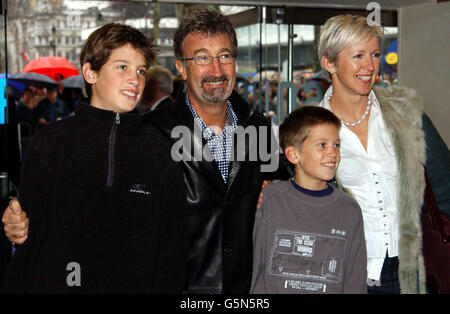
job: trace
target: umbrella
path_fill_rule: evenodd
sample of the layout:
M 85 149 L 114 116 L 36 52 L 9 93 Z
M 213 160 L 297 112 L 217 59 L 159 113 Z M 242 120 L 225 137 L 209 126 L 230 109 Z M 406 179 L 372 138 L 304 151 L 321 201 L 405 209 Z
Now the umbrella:
M 10 75 L 9 80 L 14 81 L 20 82 L 26 85 L 32 85 L 38 88 L 50 88 L 55 87 L 59 84 L 57 82 L 45 75 L 44 75 L 37 73 L 32 73 L 34 72 L 27 73 L 21 72 L 21 73 Z
M 81 89 L 82 93 L 85 94 L 86 94 L 85 88 L 85 84 L 84 79 L 82 75 L 79 75 L 75 76 L 71 76 L 67 78 L 62 80 L 61 82 L 64 86 L 66 88 L 74 88 Z
M 10 86 L 14 88 L 16 90 L 21 93 L 27 86 L 25 86 L 27 85 L 17 81 L 14 81 L 10 80 L 11 76 L 8 72 L 7 78 L 8 78 L 7 82 L 8 86 Z M 5 73 L 0 73 L 0 79 L 4 79 L 5 77 Z
M 47 57 L 40 57 L 29 62 L 22 70 L 22 72 L 34 72 L 46 75 L 54 80 L 58 74 L 60 74 L 65 78 L 75 75 L 79 75 L 78 71 L 66 58 L 60 57 L 49 56 Z
M 83 89 L 85 85 L 83 76 L 82 75 L 79 75 L 75 76 L 71 76 L 62 80 L 61 83 L 67 88 L 78 88 Z

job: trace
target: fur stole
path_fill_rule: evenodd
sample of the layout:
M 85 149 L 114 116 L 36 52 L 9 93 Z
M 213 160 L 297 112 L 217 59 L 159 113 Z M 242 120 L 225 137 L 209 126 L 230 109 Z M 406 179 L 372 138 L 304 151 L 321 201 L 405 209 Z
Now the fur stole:
M 397 192 L 398 202 L 399 228 L 399 280 L 402 293 L 425 293 L 425 283 L 426 279 L 422 248 L 421 211 L 425 186 L 424 169 L 426 158 L 426 147 L 422 125 L 422 103 L 415 90 L 397 86 L 386 88 L 374 87 L 374 91 L 380 104 L 384 122 L 389 133 L 395 150 L 397 162 L 398 174 Z

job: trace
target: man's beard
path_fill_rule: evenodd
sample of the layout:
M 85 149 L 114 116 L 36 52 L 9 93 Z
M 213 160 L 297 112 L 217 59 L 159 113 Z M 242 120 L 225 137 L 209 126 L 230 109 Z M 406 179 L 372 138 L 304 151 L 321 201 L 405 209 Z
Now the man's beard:
M 201 86 L 201 93 L 203 98 L 209 102 L 214 103 L 220 103 L 225 101 L 229 98 L 230 92 L 228 91 L 229 87 L 229 82 L 230 82 L 227 76 L 225 75 L 220 76 L 222 77 L 217 77 L 207 76 L 202 79 Z M 204 83 L 207 82 L 219 82 L 221 81 L 225 81 L 226 86 L 222 87 L 205 89 L 204 87 Z

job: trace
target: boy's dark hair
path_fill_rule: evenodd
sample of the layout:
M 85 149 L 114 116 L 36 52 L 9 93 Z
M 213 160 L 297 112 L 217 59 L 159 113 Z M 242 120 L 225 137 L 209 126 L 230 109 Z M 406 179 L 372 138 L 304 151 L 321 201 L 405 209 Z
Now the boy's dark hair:
M 80 55 L 80 65 L 82 66 L 87 63 L 90 63 L 91 69 L 98 72 L 107 61 L 111 55 L 113 50 L 121 47 L 125 45 L 130 44 L 145 57 L 147 68 L 154 62 L 155 58 L 156 46 L 152 43 L 152 39 L 146 37 L 145 35 L 135 28 L 131 26 L 117 23 L 109 23 L 96 30 L 89 36 L 84 45 Z M 91 91 L 90 84 L 85 81 L 86 90 L 89 96 L 91 96 Z
M 181 59 L 184 57 L 182 49 L 182 45 L 185 38 L 190 34 L 204 33 L 210 36 L 214 35 L 225 34 L 230 38 L 232 45 L 232 55 L 236 58 L 238 50 L 237 38 L 235 30 L 229 18 L 224 15 L 219 11 L 211 9 L 200 8 L 191 11 L 188 15 L 184 16 L 174 35 L 174 52 L 177 59 Z M 191 55 L 186 57 L 192 57 Z
M 280 147 L 284 150 L 289 146 L 293 146 L 299 149 L 307 137 L 311 129 L 312 128 L 318 125 L 325 124 L 335 125 L 338 130 L 341 126 L 341 122 L 331 111 L 321 107 L 315 106 L 302 106 L 292 112 L 284 119 L 279 128 Z

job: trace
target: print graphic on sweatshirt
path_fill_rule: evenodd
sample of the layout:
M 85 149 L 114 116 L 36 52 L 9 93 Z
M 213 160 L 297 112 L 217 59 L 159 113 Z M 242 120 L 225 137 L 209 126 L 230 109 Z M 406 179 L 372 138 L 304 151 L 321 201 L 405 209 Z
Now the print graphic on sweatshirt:
M 333 236 L 318 234 L 313 234 L 293 231 L 277 230 L 274 236 L 274 241 L 271 253 L 271 258 L 269 268 L 270 275 L 282 276 L 312 280 L 316 281 L 339 282 L 341 278 L 343 264 L 346 246 L 346 239 L 338 236 Z

